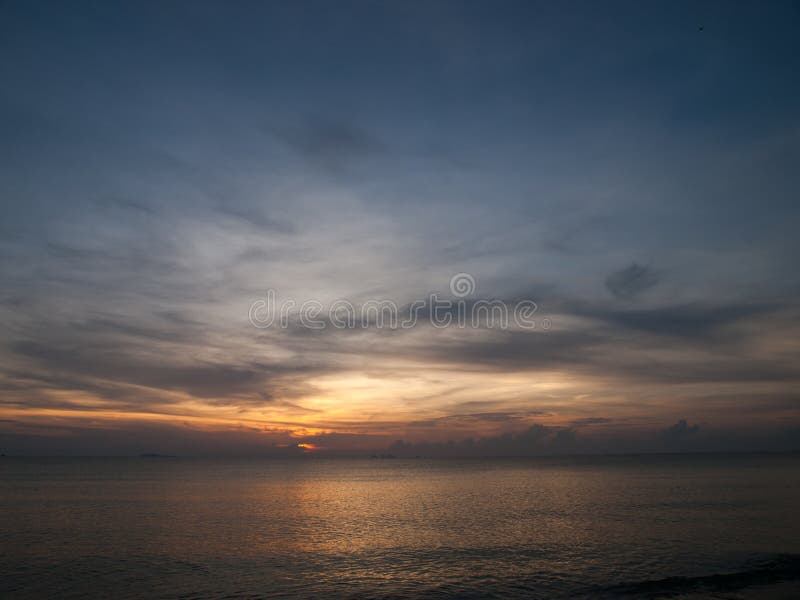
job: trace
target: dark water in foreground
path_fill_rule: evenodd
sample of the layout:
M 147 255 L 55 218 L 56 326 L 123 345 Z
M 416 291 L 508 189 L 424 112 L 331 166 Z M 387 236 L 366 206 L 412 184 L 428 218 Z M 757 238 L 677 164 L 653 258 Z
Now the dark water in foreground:
M 652 597 L 695 593 L 724 594 L 758 584 L 800 580 L 800 456 L 664 456 L 443 461 L 427 460 L 352 460 L 32 459 L 0 458 L 0 596 L 11 598 L 121 598 L 422 597 L 577 598 Z

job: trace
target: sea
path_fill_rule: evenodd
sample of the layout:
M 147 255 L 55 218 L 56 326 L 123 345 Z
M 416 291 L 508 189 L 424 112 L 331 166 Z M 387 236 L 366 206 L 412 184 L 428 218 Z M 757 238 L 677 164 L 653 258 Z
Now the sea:
M 496 459 L 340 459 L 309 456 L 291 459 L 209 459 L 170 457 L 110 458 L 0 458 L 0 598 L 87 598 L 182 598 L 186 599 L 329 598 L 742 598 L 799 597 L 800 559 L 800 455 L 708 454 Z

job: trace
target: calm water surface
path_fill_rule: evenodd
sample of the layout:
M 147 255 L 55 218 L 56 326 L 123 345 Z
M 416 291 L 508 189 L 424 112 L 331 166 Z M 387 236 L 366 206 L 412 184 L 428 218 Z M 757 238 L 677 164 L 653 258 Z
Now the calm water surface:
M 174 598 L 369 597 L 526 598 L 659 597 L 719 585 L 737 585 L 799 578 L 800 532 L 800 457 L 739 455 L 467 460 L 361 460 L 40 459 L 0 458 L 0 596 L 12 598 Z M 726 579 L 707 577 L 715 573 L 734 574 Z

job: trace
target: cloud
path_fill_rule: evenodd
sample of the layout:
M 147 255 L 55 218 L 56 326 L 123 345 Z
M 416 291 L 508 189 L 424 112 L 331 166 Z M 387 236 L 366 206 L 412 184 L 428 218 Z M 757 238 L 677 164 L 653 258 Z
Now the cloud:
M 506 456 L 530 456 L 553 452 L 556 448 L 563 450 L 572 445 L 575 438 L 574 432 L 563 434 L 567 429 L 534 424 L 525 430 L 518 433 L 505 433 L 501 435 L 477 438 L 468 438 L 460 441 L 430 442 L 422 442 L 412 443 L 399 440 L 390 445 L 387 452 L 398 456 L 455 457 L 479 456 L 483 457 Z
M 256 207 L 248 206 L 240 206 L 229 204 L 218 207 L 218 210 L 221 214 L 241 221 L 260 231 L 271 232 L 285 234 L 292 234 L 296 233 L 296 228 L 291 222 L 271 218 L 265 214 L 262 210 Z
M 53 374 L 68 378 L 69 388 L 103 392 L 103 397 L 114 397 L 107 392 L 114 389 L 115 385 L 135 385 L 161 390 L 178 390 L 206 400 L 214 405 L 227 404 L 262 404 L 270 402 L 277 396 L 291 397 L 295 378 L 320 370 L 308 364 L 283 365 L 248 362 L 228 363 L 194 360 L 170 362 L 155 356 L 149 359 L 135 356 L 105 345 L 63 348 L 42 345 L 34 342 L 21 341 L 11 345 L 14 354 L 35 360 L 34 364 L 49 375 L 42 375 L 40 370 L 28 372 L 28 378 L 32 381 L 52 382 Z M 98 387 L 97 379 L 105 383 Z M 300 381 L 296 384 L 305 389 Z
M 11 423 L 3 429 L 3 451 L 8 454 L 29 455 L 55 455 L 84 456 L 97 454 L 99 448 L 106 455 L 136 456 L 146 453 L 181 456 L 256 456 L 285 457 L 300 456 L 304 452 L 296 446 L 298 441 L 285 430 L 266 431 L 253 428 L 239 427 L 211 430 L 177 422 L 173 423 L 160 423 L 129 421 L 123 424 L 106 422 L 101 424 L 87 420 L 72 422 L 44 422 L 40 419 L 29 418 Z
M 604 424 L 613 423 L 614 419 L 602 417 L 586 417 L 586 418 L 573 419 L 570 423 L 571 426 L 576 427 L 591 426 L 589 425 Z
M 408 422 L 408 427 L 412 429 L 421 428 L 441 428 L 447 431 L 451 431 L 461 428 L 465 429 L 496 425 L 504 426 L 511 424 L 528 422 L 532 417 L 542 415 L 544 411 L 534 410 L 514 413 L 495 412 L 456 414 L 424 420 L 416 420 Z
M 618 298 L 628 300 L 633 300 L 649 289 L 657 285 L 660 280 L 659 274 L 648 265 L 640 265 L 634 262 L 629 266 L 614 272 L 607 277 L 605 282 L 606 286 L 611 293 Z
M 651 424 L 596 431 L 591 428 L 579 431 L 572 426 L 533 424 L 527 429 L 480 437 L 411 442 L 398 440 L 382 450 L 399 457 L 492 457 L 619 454 L 677 452 L 722 452 L 748 450 L 792 451 L 800 448 L 799 428 L 790 426 L 720 427 L 714 428 L 689 424 L 684 418 L 668 427 L 660 428 Z
M 615 311 L 606 313 L 603 317 L 611 323 L 631 329 L 666 335 L 689 337 L 702 337 L 714 332 L 727 325 L 734 324 L 744 319 L 764 312 L 769 309 L 761 306 L 747 305 L 708 306 L 692 305 L 679 305 L 648 310 L 632 311 Z
M 663 431 L 663 438 L 669 442 L 675 442 L 683 440 L 696 434 L 700 431 L 700 426 L 695 424 L 690 426 L 684 418 L 675 423 Z
M 383 142 L 355 124 L 344 120 L 315 117 L 309 117 L 297 125 L 284 125 L 268 127 L 268 131 L 305 159 L 325 171 L 336 173 L 343 171 L 356 160 L 381 156 L 387 153 L 387 147 Z

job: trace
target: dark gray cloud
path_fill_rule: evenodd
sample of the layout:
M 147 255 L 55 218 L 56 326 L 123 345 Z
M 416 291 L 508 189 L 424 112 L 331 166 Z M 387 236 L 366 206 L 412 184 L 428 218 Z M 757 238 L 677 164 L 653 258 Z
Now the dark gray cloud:
M 296 125 L 283 125 L 269 126 L 267 130 L 309 162 L 326 171 L 338 173 L 350 166 L 353 161 L 379 157 L 387 153 L 387 147 L 382 141 L 354 123 L 339 119 L 309 117 Z
M 589 429 L 579 431 L 571 427 L 560 427 L 535 424 L 524 429 L 493 436 L 449 439 L 444 441 L 428 441 L 408 442 L 399 440 L 389 445 L 385 451 L 400 457 L 452 457 L 499 456 L 504 457 L 615 454 L 671 452 L 721 452 L 740 451 L 745 448 L 757 448 L 776 451 L 795 451 L 800 449 L 800 438 L 796 429 L 790 426 L 776 427 L 731 428 L 690 425 L 682 418 L 677 423 L 662 429 L 652 426 L 594 432 Z
M 709 340 L 726 327 L 767 315 L 782 308 L 791 308 L 793 304 L 785 306 L 749 303 L 727 302 L 715 305 L 704 303 L 678 304 L 638 309 L 620 309 L 599 303 L 590 305 L 583 302 L 567 301 L 567 310 L 571 313 L 595 319 L 613 327 L 631 331 L 638 331 L 666 336 Z
M 577 373 L 616 376 L 627 379 L 668 383 L 673 382 L 769 381 L 782 382 L 797 381 L 800 376 L 792 353 L 784 357 L 765 360 L 747 351 L 759 335 L 780 331 L 781 325 L 768 320 L 779 309 L 774 306 L 731 305 L 714 307 L 694 305 L 683 305 L 649 309 L 616 310 L 602 305 L 563 301 L 556 304 L 558 312 L 552 317 L 555 323 L 577 316 L 592 318 L 588 324 L 577 329 L 525 330 L 486 330 L 483 335 L 457 335 L 426 339 L 423 344 L 404 344 L 404 332 L 399 332 L 398 344 L 403 352 L 416 353 L 431 360 L 463 365 L 469 368 L 493 371 L 566 369 Z M 390 337 L 374 352 L 391 354 L 397 350 Z M 703 360 L 681 359 L 681 352 L 701 356 Z M 782 322 L 790 323 L 793 318 L 787 315 Z
M 233 428 L 226 430 L 209 431 L 186 424 L 156 424 L 145 422 L 133 422 L 124 427 L 100 427 L 87 425 L 43 424 L 17 421 L 13 428 L 4 433 L 2 450 L 8 454 L 29 455 L 56 455 L 79 456 L 96 455 L 100 448 L 105 455 L 118 456 L 137 456 L 143 454 L 158 454 L 174 456 L 240 456 L 295 457 L 303 455 L 303 450 L 297 446 L 297 441 L 284 434 L 272 434 L 252 428 Z
M 417 456 L 447 457 L 492 456 L 527 456 L 543 454 L 551 448 L 562 429 L 549 427 L 539 424 L 535 424 L 520 433 L 508 433 L 497 436 L 473 439 L 469 438 L 458 441 L 451 440 L 444 442 L 424 442 L 410 443 L 402 441 L 395 442 L 387 449 L 391 453 L 402 457 Z M 565 438 L 559 438 L 563 442 Z
M 116 354 L 109 354 L 106 348 L 83 348 L 59 349 L 28 342 L 19 342 L 12 348 L 15 353 L 32 359 L 49 370 L 69 372 L 86 376 L 115 380 L 125 383 L 165 389 L 180 389 L 202 397 L 209 397 L 236 393 L 245 390 L 252 390 L 262 379 L 261 370 L 253 367 L 213 364 L 194 364 L 189 366 L 165 365 L 156 362 L 148 363 L 137 362 L 131 358 Z
M 685 419 L 681 419 L 675 424 L 664 430 L 663 435 L 668 442 L 675 442 L 680 441 L 695 434 L 700 430 L 700 426 L 695 424 L 690 426 Z
M 606 278 L 605 283 L 609 291 L 615 296 L 622 299 L 630 300 L 634 299 L 659 283 L 660 279 L 660 275 L 649 265 L 641 265 L 635 262 L 628 266 L 612 273 Z
M 484 423 L 510 425 L 517 423 L 528 421 L 534 416 L 539 416 L 545 413 L 538 410 L 525 411 L 527 412 L 512 413 L 496 412 L 478 413 L 456 414 L 425 420 L 410 421 L 408 425 L 413 428 L 423 427 L 426 428 L 434 428 L 440 426 L 447 428 L 458 426 L 473 427 L 477 424 Z
M 304 388 L 302 381 L 292 382 L 300 376 L 325 370 L 306 364 L 275 365 L 252 363 L 224 363 L 195 360 L 188 363 L 166 362 L 157 355 L 148 360 L 105 346 L 60 348 L 24 341 L 12 345 L 12 352 L 33 361 L 33 365 L 45 371 L 29 371 L 27 379 L 52 385 L 54 373 L 61 377 L 61 384 L 67 389 L 82 389 L 88 391 L 100 392 L 102 397 L 114 399 L 119 393 L 113 384 L 142 386 L 159 390 L 180 390 L 199 398 L 214 399 L 212 404 L 258 404 L 269 403 L 276 397 L 291 397 Z M 131 397 L 133 392 L 123 392 L 125 397 Z M 104 385 L 97 385 L 96 380 L 104 381 Z
M 571 421 L 571 426 L 575 427 L 579 427 L 600 424 L 604 424 L 613 423 L 614 419 L 603 417 L 585 417 L 587 418 L 582 418 Z

